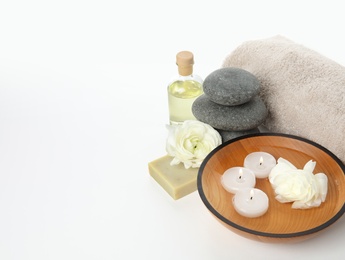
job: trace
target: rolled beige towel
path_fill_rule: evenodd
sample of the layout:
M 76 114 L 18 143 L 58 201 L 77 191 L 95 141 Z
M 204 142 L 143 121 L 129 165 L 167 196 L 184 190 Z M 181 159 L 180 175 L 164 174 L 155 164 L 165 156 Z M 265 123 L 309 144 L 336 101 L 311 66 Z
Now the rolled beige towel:
M 260 95 L 268 108 L 269 114 L 264 124 L 270 131 L 295 135 L 306 138 L 320 144 L 335 154 L 345 164 L 345 67 L 302 45 L 281 36 L 276 36 L 267 39 L 244 42 L 225 58 L 222 67 L 238 67 L 253 73 L 261 83 L 261 90 Z

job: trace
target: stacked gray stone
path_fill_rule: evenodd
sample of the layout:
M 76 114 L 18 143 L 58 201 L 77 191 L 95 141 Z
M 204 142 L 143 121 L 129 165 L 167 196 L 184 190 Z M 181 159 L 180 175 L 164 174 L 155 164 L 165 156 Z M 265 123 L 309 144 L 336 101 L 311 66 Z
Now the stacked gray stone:
M 260 87 L 260 83 L 254 75 L 243 69 L 231 67 L 218 69 L 214 71 L 206 77 L 203 83 L 204 94 L 198 97 L 194 102 L 192 106 L 192 111 L 195 117 L 200 121 L 210 125 L 220 133 L 224 142 L 239 136 L 247 134 L 260 132 L 258 127 L 262 124 L 268 115 L 268 111 L 263 101 L 259 96 Z

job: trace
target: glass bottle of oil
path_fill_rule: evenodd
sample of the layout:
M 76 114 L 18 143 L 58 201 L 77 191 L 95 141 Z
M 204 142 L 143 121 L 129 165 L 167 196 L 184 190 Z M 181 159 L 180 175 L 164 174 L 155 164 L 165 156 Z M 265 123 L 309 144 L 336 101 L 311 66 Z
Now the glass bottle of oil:
M 192 112 L 192 105 L 195 99 L 203 93 L 202 85 L 203 81 L 201 77 L 193 73 L 194 57 L 193 53 L 186 51 L 182 51 L 176 54 L 176 63 L 178 67 L 178 77 L 171 82 L 168 86 L 168 94 L 169 114 L 170 124 L 179 124 L 186 120 L 192 119 L 196 119 L 195 118 Z

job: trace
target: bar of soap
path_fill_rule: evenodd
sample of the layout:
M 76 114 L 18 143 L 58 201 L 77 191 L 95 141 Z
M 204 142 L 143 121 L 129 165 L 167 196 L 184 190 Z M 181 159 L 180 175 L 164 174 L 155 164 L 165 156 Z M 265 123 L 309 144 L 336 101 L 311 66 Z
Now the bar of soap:
M 154 178 L 171 197 L 176 200 L 181 198 L 197 190 L 197 180 L 198 168 L 193 168 L 185 169 L 184 165 L 181 162 L 180 164 L 171 166 L 170 163 L 173 158 L 167 155 L 157 159 L 153 161 L 149 162 L 148 166 L 150 175 Z

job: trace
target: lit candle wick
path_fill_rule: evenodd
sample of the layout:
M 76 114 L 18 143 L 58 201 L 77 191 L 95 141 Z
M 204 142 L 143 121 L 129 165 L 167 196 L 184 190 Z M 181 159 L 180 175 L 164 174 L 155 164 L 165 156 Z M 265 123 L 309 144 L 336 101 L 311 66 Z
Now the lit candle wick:
M 254 195 L 254 190 L 252 188 L 250 191 L 250 200 L 252 200 Z
M 259 163 L 260 165 L 260 167 L 263 163 L 263 157 L 261 155 Z
M 239 170 L 239 177 L 237 177 L 241 180 L 242 179 L 243 171 L 241 167 Z

